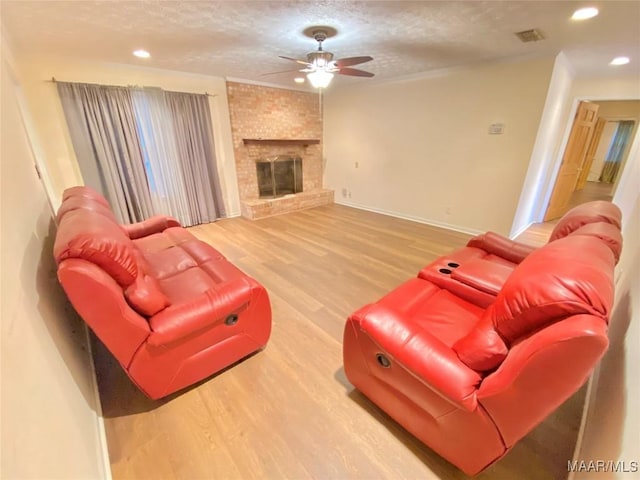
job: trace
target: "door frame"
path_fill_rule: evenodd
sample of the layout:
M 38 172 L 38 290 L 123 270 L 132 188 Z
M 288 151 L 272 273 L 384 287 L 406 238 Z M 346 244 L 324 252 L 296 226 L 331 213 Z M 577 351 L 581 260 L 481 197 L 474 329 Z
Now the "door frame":
M 511 227 L 510 237 L 514 238 L 533 224 L 542 222 L 549 203 L 569 138 L 574 119 L 580 102 L 585 101 L 599 102 L 604 101 L 629 101 L 640 100 L 637 95 L 618 95 L 614 94 L 608 95 L 582 95 L 571 97 L 571 106 L 567 111 L 563 135 L 562 136 L 552 160 L 544 165 L 537 166 L 532 163 L 534 159 L 532 154 L 528 172 L 525 178 L 522 192 Z M 627 161 L 622 167 L 612 191 L 613 197 L 619 185 L 629 172 L 629 166 L 631 162 Z M 629 150 L 630 154 L 640 148 L 640 126 L 633 139 Z M 534 182 L 538 180 L 536 188 L 537 192 L 526 192 L 529 198 L 525 198 L 525 190 L 529 182 Z M 543 149 L 553 148 L 552 141 L 548 137 L 542 145 Z M 555 112 L 550 115 L 550 120 L 546 123 L 553 123 Z M 534 152 L 538 147 L 538 140 L 535 141 Z M 552 105 L 550 109 L 557 110 L 557 105 Z M 545 110 L 549 107 L 545 104 Z M 543 112 L 543 122 L 545 113 Z M 542 123 L 539 128 L 543 127 Z
M 640 98 L 623 98 L 612 96 L 580 96 L 574 98 L 572 106 L 557 157 L 554 162 L 553 173 L 549 183 L 546 187 L 546 194 L 541 209 L 537 217 L 532 220 L 535 222 L 542 222 L 550 201 L 557 177 L 568 142 L 570 133 L 573 126 L 574 120 L 579 104 L 583 101 L 589 101 L 596 103 L 606 101 L 635 101 L 640 100 Z M 619 173 L 612 187 L 611 196 L 614 196 L 621 179 L 626 175 L 629 157 L 627 158 Z M 636 143 L 640 143 L 640 126 L 636 131 L 628 150 L 628 156 L 631 154 Z

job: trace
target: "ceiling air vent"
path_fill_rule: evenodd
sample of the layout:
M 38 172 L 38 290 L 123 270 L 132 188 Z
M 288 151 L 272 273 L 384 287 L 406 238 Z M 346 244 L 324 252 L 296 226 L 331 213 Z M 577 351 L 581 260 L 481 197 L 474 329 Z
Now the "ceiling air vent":
M 524 30 L 526 31 L 516 32 L 515 35 L 523 42 L 533 42 L 542 40 L 546 37 L 538 30 L 536 29 Z

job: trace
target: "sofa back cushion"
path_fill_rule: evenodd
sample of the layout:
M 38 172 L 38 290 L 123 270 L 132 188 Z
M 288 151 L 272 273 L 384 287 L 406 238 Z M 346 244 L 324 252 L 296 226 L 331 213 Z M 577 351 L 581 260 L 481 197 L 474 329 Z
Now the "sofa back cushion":
M 100 214 L 106 217 L 113 222 L 118 223 L 117 219 L 109 207 L 105 205 L 99 200 L 84 196 L 72 196 L 63 201 L 63 202 L 58 210 L 56 217 L 57 224 L 59 224 L 64 216 L 68 213 L 75 210 L 82 209 L 89 210 Z
M 108 208 L 110 207 L 109 203 L 104 196 L 92 188 L 87 186 L 76 186 L 65 189 L 62 196 L 62 203 L 69 199 L 73 197 L 81 197 L 90 199 L 102 204 L 103 205 Z
M 615 264 L 611 250 L 599 239 L 589 236 L 570 236 L 548 244 L 531 254 L 510 276 L 496 300 L 486 313 L 491 316 L 494 327 L 508 345 L 555 321 L 577 314 L 591 314 L 607 321 L 613 301 L 614 290 L 613 276 Z
M 77 209 L 68 212 L 62 216 L 54 245 L 54 256 L 57 263 L 69 258 L 80 258 L 96 264 L 111 276 L 121 287 L 126 287 L 133 283 L 137 276 L 138 270 L 134 244 L 116 222 L 103 215 L 91 210 Z
M 590 314 L 608 321 L 614 293 L 613 285 L 614 257 L 610 248 L 599 239 L 592 236 L 573 235 L 548 244 L 529 255 L 513 272 L 502 288 L 495 301 L 486 311 L 476 326 L 453 346 L 460 359 L 476 371 L 487 371 L 496 368 L 505 357 L 507 349 L 514 343 L 555 322 L 576 314 Z
M 550 236 L 549 241 L 553 241 L 565 237 L 581 227 L 588 224 L 602 222 L 612 224 L 620 231 L 621 225 L 621 210 L 614 203 L 607 201 L 599 200 L 585 203 L 577 206 L 567 212 L 558 222 L 554 228 Z
M 602 222 L 593 223 L 587 224 L 573 231 L 570 235 L 579 235 L 590 236 L 597 238 L 610 248 L 614 256 L 616 265 L 620 257 L 623 243 L 622 235 L 618 227 L 610 223 Z

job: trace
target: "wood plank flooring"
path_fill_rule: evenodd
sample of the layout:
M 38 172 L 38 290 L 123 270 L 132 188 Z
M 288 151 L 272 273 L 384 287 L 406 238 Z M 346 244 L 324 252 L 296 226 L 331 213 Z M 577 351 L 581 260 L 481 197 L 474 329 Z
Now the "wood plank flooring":
M 412 437 L 349 384 L 342 369 L 342 330 L 347 316 L 362 305 L 375 300 L 412 276 L 433 259 L 465 244 L 467 235 L 337 205 L 331 205 L 255 221 L 235 218 L 189 229 L 197 236 L 213 245 L 237 266 L 260 281 L 269 291 L 273 309 L 273 334 L 266 349 L 183 392 L 162 401 L 149 401 L 133 386 L 112 357 L 96 339 L 94 348 L 113 479 L 463 479 L 467 476 Z M 567 460 L 572 458 L 584 400 L 584 388 L 521 442 L 503 459 L 476 479 L 559 479 L 567 477 Z M 544 229 L 530 235 L 533 241 L 544 242 L 549 231 Z

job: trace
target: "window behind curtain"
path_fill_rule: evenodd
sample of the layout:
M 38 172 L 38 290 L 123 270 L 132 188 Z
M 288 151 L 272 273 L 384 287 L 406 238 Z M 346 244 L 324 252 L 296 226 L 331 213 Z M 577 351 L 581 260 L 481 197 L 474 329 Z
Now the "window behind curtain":
M 120 217 L 123 222 L 140 220 L 154 214 L 164 214 L 174 216 L 185 226 L 211 222 L 225 214 L 217 171 L 208 96 L 176 92 L 167 92 L 157 88 L 132 88 L 79 84 L 71 84 L 59 90 L 76 153 L 86 182 L 86 172 L 100 177 L 94 186 L 105 193 L 113 205 L 115 197 L 122 204 Z M 124 129 L 127 133 L 126 140 L 127 148 L 122 148 L 123 142 L 112 132 Z M 115 88 L 126 101 L 114 98 L 110 90 Z M 84 95 L 68 95 L 73 90 L 80 90 Z

